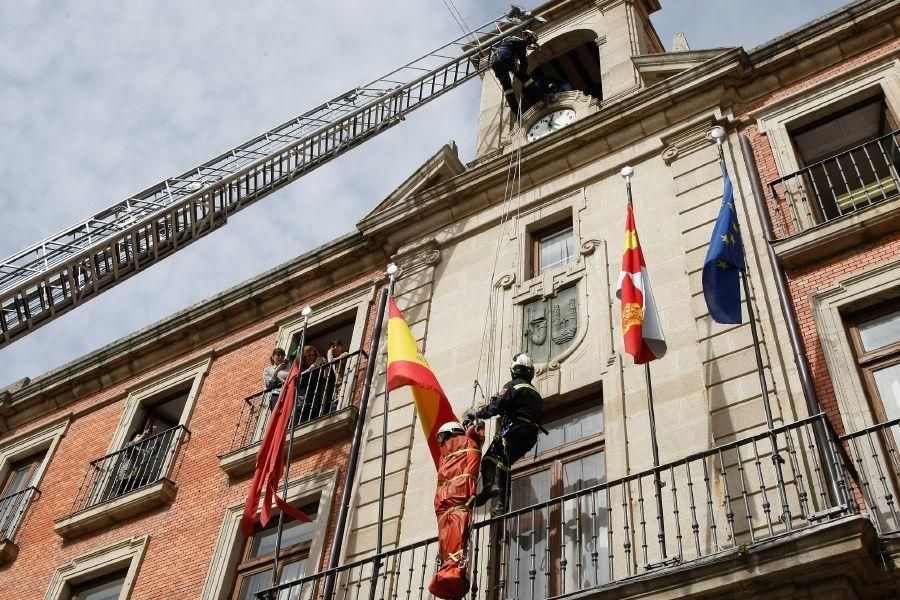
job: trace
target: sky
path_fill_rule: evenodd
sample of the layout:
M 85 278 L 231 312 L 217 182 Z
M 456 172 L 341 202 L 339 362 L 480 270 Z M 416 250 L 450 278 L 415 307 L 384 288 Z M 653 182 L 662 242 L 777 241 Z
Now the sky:
M 58 2 L 28 0 L 0 5 L 0 258 L 12 254 L 162 180 L 185 171 L 330 98 L 377 77 L 461 34 L 442 0 L 322 0 L 314 1 L 158 0 Z M 406 121 L 231 218 L 223 228 L 0 351 L 0 388 L 24 377 L 36 377 L 353 230 L 358 221 L 448 140 L 456 140 L 463 163 L 473 159 L 480 85 L 472 82 L 409 115 Z M 845 4 L 840 0 L 660 0 L 663 8 L 651 18 L 667 50 L 675 32 L 684 31 L 692 49 L 731 46 L 752 48 Z M 455 0 L 455 5 L 471 26 L 507 11 L 510 4 L 495 0 Z M 521 4 L 529 9 L 540 4 L 530 0 Z

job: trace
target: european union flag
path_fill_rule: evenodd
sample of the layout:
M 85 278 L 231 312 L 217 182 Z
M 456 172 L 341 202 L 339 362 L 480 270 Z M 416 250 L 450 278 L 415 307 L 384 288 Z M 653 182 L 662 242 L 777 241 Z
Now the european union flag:
M 703 268 L 702 283 L 705 300 L 710 314 L 717 323 L 741 323 L 741 292 L 740 271 L 745 270 L 745 260 L 733 195 L 732 184 L 723 164 L 724 191 L 722 205 L 715 226 Z

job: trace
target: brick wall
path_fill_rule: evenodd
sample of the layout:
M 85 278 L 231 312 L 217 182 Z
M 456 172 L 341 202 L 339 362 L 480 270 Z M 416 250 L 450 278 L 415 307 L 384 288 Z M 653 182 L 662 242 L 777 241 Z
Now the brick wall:
M 820 403 L 829 415 L 839 432 L 844 433 L 833 388 L 816 329 L 809 297 L 811 293 L 828 287 L 844 276 L 900 256 L 900 235 L 894 235 L 799 269 L 786 272 L 792 301 Z M 900 50 L 900 40 L 895 40 L 864 52 L 850 59 L 844 60 L 808 77 L 799 80 L 742 108 L 739 115 L 753 122 L 741 132 L 749 137 L 766 194 L 766 201 L 776 238 L 789 237 L 797 232 L 783 197 L 776 201 L 767 187 L 769 182 L 787 174 L 779 173 L 771 146 L 765 134 L 760 132 L 750 113 L 798 92 L 809 89 L 826 80 Z
M 243 399 L 260 388 L 262 370 L 275 343 L 270 323 L 297 314 L 305 304 L 321 305 L 343 291 L 371 283 L 376 273 L 368 273 L 335 289 L 324 296 L 290 306 L 271 319 L 243 329 L 148 372 L 132 377 L 3 436 L 3 440 L 38 427 L 65 414 L 73 415 L 69 430 L 60 442 L 40 484 L 41 497 L 33 502 L 16 538 L 20 551 L 16 560 L 0 570 L 0 598 L 43 598 L 55 569 L 84 554 L 132 536 L 150 535 L 150 541 L 131 596 L 132 600 L 167 599 L 196 599 L 200 596 L 226 508 L 244 500 L 251 475 L 231 481 L 219 465 L 218 455 L 228 451 Z M 124 409 L 127 388 L 146 378 L 249 336 L 248 342 L 215 356 L 199 392 L 188 424 L 192 437 L 180 448 L 172 478 L 179 487 L 172 505 L 139 515 L 128 521 L 65 541 L 53 531 L 54 520 L 67 516 L 89 462 L 105 454 Z M 291 465 L 291 479 L 313 472 L 339 468 L 339 479 L 322 561 L 327 561 L 351 440 L 349 435 L 328 446 L 296 458 Z M 374 302 L 369 310 L 362 347 L 368 348 L 376 308 Z

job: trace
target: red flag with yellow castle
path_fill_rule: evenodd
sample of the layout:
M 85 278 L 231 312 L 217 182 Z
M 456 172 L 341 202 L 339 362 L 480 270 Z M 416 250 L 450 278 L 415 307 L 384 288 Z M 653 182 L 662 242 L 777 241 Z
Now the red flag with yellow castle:
M 666 351 L 666 344 L 638 237 L 631 203 L 628 203 L 627 211 L 624 251 L 622 265 L 616 294 L 622 305 L 622 325 L 625 351 L 633 356 L 635 364 L 643 364 L 662 357 Z

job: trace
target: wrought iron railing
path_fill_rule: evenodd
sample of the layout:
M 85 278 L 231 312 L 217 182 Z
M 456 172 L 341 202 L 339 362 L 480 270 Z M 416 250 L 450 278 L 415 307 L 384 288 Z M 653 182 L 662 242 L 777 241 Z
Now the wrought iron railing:
M 776 537 L 857 510 L 851 486 L 843 475 L 829 483 L 824 462 L 843 454 L 823 415 L 818 415 L 622 478 L 581 488 L 581 482 L 566 481 L 571 493 L 529 506 L 519 507 L 501 517 L 481 521 L 473 528 L 469 551 L 471 586 L 470 598 L 516 598 L 520 600 L 543 598 L 596 588 L 667 566 L 685 563 Z M 430 598 L 426 588 L 438 566 L 438 541 L 433 538 L 259 592 L 258 599 Z
M 897 445 L 900 440 L 900 419 L 895 419 L 841 437 L 840 439 L 847 451 L 849 465 L 861 499 L 876 529 L 883 534 L 900 532 L 900 462 Z
M 33 498 L 41 493 L 36 487 L 31 486 L 12 494 L 10 494 L 0 499 L 0 542 L 6 540 L 13 541 L 16 533 L 22 521 L 24 514 Z
M 296 424 L 305 423 L 338 411 L 351 405 L 358 380 L 365 371 L 366 352 L 361 350 L 344 355 L 309 371 L 299 374 L 299 403 L 296 413 Z M 234 431 L 229 451 L 241 449 L 260 441 L 279 392 L 275 390 L 263 390 L 245 398 Z
M 167 477 L 173 466 L 175 457 L 183 439 L 191 434 L 184 425 L 180 425 L 135 442 L 130 442 L 120 450 L 91 461 L 72 504 L 70 514 L 110 501 L 136 490 L 153 484 Z
M 900 194 L 900 147 L 898 143 L 898 130 L 806 167 L 769 183 L 770 194 L 774 203 L 773 228 L 778 239 L 799 233 L 811 227 L 843 216 Z

